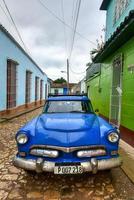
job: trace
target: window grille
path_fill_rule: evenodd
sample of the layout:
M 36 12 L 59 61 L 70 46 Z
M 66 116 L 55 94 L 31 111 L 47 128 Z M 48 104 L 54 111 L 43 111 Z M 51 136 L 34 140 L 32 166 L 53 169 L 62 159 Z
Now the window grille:
M 58 95 L 59 94 L 58 89 L 55 89 L 54 92 L 55 95 Z
M 26 71 L 26 90 L 25 101 L 26 105 L 28 103 L 30 103 L 31 99 L 31 83 L 32 73 L 30 71 Z
M 50 93 L 50 85 L 48 85 L 48 93 Z
M 41 80 L 40 83 L 40 100 L 44 99 L 43 98 L 43 82 L 45 81 Z
M 36 102 L 39 98 L 39 77 L 35 77 L 35 100 Z
M 17 63 L 11 60 L 8 60 L 7 63 L 7 109 L 9 109 L 15 107 L 16 107 L 16 96 L 17 80 Z
M 119 19 L 126 8 L 128 7 L 130 0 L 116 0 L 115 10 L 114 17 L 114 25 L 118 19 Z
M 122 90 L 122 75 L 123 59 L 123 55 L 121 54 L 114 58 L 113 62 L 113 66 L 112 71 L 113 69 L 112 76 L 112 82 L 111 91 L 110 108 L 110 112 L 109 119 L 110 123 L 111 123 L 118 127 L 120 126 L 121 109 Z
M 47 84 L 45 84 L 45 99 L 47 98 L 48 90 L 47 92 L 48 87 L 47 89 Z

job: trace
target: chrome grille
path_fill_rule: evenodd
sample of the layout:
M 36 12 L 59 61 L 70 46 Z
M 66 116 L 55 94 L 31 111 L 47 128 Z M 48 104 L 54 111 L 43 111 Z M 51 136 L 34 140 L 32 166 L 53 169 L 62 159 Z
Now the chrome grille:
M 85 146 L 69 147 L 54 146 L 44 145 L 33 145 L 32 147 L 31 145 L 30 151 L 34 149 L 49 150 L 57 151 L 61 151 L 67 153 L 71 153 L 76 151 L 85 150 L 106 150 L 105 147 L 106 146 L 100 145 Z

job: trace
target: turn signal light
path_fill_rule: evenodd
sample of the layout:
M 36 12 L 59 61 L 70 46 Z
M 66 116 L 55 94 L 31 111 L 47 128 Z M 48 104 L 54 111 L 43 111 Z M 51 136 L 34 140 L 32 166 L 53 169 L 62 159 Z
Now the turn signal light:
M 118 153 L 118 151 L 111 151 L 111 155 L 117 155 Z
M 25 157 L 26 156 L 26 152 L 19 152 L 19 154 L 21 157 Z

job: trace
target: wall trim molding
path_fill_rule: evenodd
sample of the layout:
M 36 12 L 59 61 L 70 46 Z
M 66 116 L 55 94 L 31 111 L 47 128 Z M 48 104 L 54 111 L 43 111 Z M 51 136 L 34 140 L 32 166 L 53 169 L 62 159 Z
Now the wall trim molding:
M 43 106 L 45 102 L 45 100 L 39 100 L 31 103 L 25 104 L 24 104 L 20 106 L 18 106 L 14 108 L 1 111 L 0 112 L 0 118 L 3 119 L 10 118 L 10 116 L 14 116 L 19 114 L 20 113 L 27 112 L 27 110 L 31 110 L 38 107 Z

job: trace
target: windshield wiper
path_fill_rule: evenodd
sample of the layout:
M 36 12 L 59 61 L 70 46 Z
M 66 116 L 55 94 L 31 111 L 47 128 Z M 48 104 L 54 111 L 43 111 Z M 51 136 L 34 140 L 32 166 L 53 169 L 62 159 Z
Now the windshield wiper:
M 68 113 L 86 113 L 83 111 L 71 111 Z
M 71 111 L 68 113 L 83 113 L 90 114 L 94 114 L 94 112 L 86 111 Z

